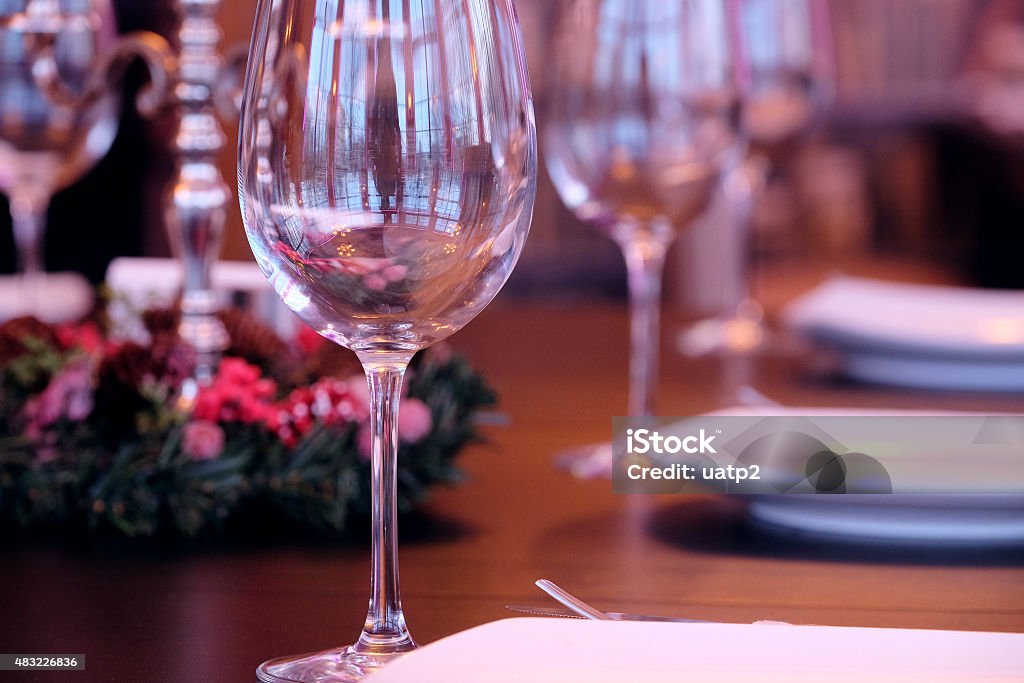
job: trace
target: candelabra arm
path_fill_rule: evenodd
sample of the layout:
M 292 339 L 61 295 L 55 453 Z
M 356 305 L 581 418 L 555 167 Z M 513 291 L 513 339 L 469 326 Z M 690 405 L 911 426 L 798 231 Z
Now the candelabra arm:
M 57 62 L 56 45 L 58 36 L 63 33 L 78 31 L 93 31 L 101 19 L 94 11 L 78 13 L 64 13 L 56 0 L 31 0 L 22 12 L 0 17 L 0 28 L 20 33 L 25 37 L 26 49 L 31 58 L 31 75 L 36 86 L 53 106 L 73 111 L 85 108 L 120 86 L 127 64 L 140 59 L 146 65 L 150 81 L 137 93 L 136 108 L 143 116 L 152 117 L 171 101 L 178 68 L 175 51 L 166 39 L 151 31 L 138 31 L 122 36 L 100 56 L 81 90 L 75 91 L 63 81 Z

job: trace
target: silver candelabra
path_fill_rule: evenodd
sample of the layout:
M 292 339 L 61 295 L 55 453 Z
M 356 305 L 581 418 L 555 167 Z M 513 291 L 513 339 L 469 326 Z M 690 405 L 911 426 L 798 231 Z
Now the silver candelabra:
M 197 354 L 192 380 L 184 385 L 181 400 L 186 407 L 192 403 L 198 388 L 211 380 L 229 337 L 217 316 L 219 301 L 212 284 L 212 270 L 221 250 L 227 207 L 232 195 L 217 165 L 218 155 L 227 141 L 216 108 L 216 88 L 221 79 L 224 62 L 217 48 L 222 35 L 215 18 L 222 0 L 176 0 L 175 9 L 179 20 L 175 46 L 155 33 L 144 31 L 123 35 L 95 67 L 87 87 L 77 94 L 62 85 L 54 56 L 57 35 L 68 27 L 92 20 L 96 2 L 89 2 L 79 11 L 67 11 L 59 0 L 28 0 L 23 11 L 4 19 L 27 36 L 33 53 L 32 77 L 55 106 L 82 106 L 105 91 L 129 61 L 140 57 L 148 67 L 151 83 L 140 92 L 136 105 L 142 115 L 151 116 L 167 106 L 174 106 L 178 121 L 173 147 L 177 169 L 166 200 L 165 217 L 172 246 L 183 265 L 180 336 Z

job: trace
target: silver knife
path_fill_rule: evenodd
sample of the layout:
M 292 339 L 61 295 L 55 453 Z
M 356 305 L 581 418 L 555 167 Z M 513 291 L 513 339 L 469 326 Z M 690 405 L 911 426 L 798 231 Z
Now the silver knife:
M 508 610 L 527 614 L 531 614 L 539 616 L 583 619 L 585 618 L 562 607 L 517 605 L 512 604 L 504 606 Z M 612 620 L 629 621 L 664 622 L 687 623 L 715 623 L 710 621 L 683 618 L 615 612 L 605 612 Z

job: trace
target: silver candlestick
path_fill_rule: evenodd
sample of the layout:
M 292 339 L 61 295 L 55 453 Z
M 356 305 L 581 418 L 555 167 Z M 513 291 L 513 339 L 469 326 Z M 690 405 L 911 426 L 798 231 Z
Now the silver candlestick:
M 165 217 L 172 247 L 184 266 L 179 336 L 197 352 L 193 377 L 182 387 L 182 407 L 190 407 L 199 387 L 209 382 L 215 374 L 221 352 L 227 347 L 228 334 L 217 316 L 219 301 L 212 284 L 212 270 L 220 252 L 230 192 L 217 165 L 217 157 L 227 141 L 215 109 L 215 89 L 221 75 L 223 61 L 217 49 L 222 34 L 215 19 L 221 0 L 176 0 L 178 23 L 176 51 L 166 40 L 152 32 L 142 31 L 122 37 L 95 69 L 88 89 L 74 96 L 61 82 L 53 63 L 53 27 L 89 20 L 87 14 L 64 11 L 64 5 L 56 0 L 28 0 L 24 11 L 7 21 L 24 22 L 37 37 L 34 44 L 33 78 L 55 105 L 78 106 L 110 88 L 110 77 L 131 58 L 141 57 L 147 65 L 152 83 L 140 93 L 136 107 L 148 117 L 170 103 L 176 110 L 179 119 L 174 144 L 176 174 L 167 198 Z
M 183 389 L 183 401 L 192 401 L 196 387 L 209 382 L 215 372 L 220 354 L 227 346 L 228 336 L 217 315 L 219 303 L 212 281 L 212 269 L 220 253 L 230 193 L 217 165 L 217 156 L 227 141 L 214 107 L 214 92 L 223 62 L 217 48 L 222 35 L 215 19 L 221 0 L 178 0 L 180 26 L 177 34 L 179 46 L 178 77 L 174 97 L 179 119 L 174 148 L 177 159 L 177 171 L 166 208 L 166 220 L 174 249 L 183 263 L 184 273 L 179 334 L 197 353 L 193 383 Z

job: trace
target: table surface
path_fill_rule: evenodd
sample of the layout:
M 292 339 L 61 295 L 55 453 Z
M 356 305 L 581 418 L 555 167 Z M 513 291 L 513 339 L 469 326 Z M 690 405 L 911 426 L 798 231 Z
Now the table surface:
M 548 604 L 532 582 L 549 577 L 599 607 L 734 622 L 774 619 L 815 624 L 1024 632 L 1024 549 L 990 551 L 833 545 L 768 534 L 746 525 L 740 500 L 693 496 L 616 497 L 608 481 L 579 481 L 553 468 L 552 455 L 563 449 L 609 437 L 611 416 L 623 412 L 626 388 L 627 329 L 625 307 L 614 304 L 524 304 L 500 300 L 451 341 L 470 358 L 498 388 L 508 425 L 486 427 L 487 443 L 468 450 L 462 460 L 470 479 L 458 488 L 438 491 L 421 514 L 403 522 L 401 554 L 404 605 L 413 634 L 422 644 L 485 622 L 510 616 L 503 606 L 510 603 Z M 0 653 L 86 653 L 88 670 L 74 681 L 251 681 L 254 667 L 267 657 L 335 646 L 355 638 L 365 613 L 368 584 L 368 539 L 362 532 L 345 541 L 135 551 L 33 540 L 8 543 L 0 560 Z M 771 396 L 789 405 L 852 405 L 921 408 L 1011 410 L 1021 398 L 896 391 L 840 383 L 810 372 L 803 359 L 769 358 L 759 363 L 754 382 Z M 716 362 L 684 360 L 670 346 L 680 326 L 670 315 L 665 325 L 659 413 L 688 414 L 715 408 L 723 385 Z M 5 674 L 4 680 L 69 680 L 66 674 Z

